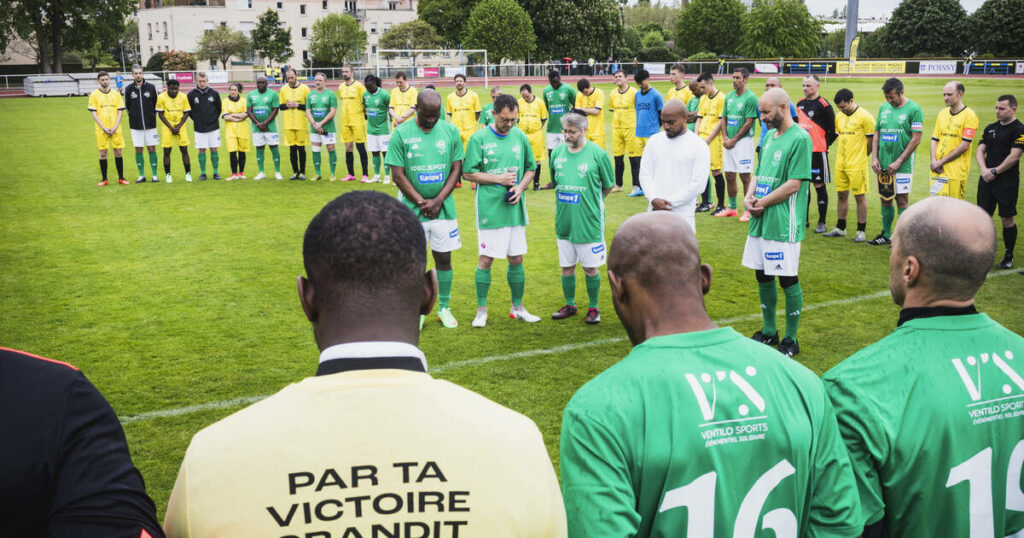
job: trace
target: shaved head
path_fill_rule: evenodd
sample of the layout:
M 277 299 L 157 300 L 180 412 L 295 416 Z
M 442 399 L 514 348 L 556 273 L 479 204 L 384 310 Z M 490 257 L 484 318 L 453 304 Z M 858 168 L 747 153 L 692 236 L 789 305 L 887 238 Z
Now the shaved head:
M 783 105 L 788 106 L 790 99 L 787 93 L 781 88 L 772 88 L 765 92 L 761 98 L 763 102 L 771 106 L 779 106 Z
M 678 114 L 683 114 L 687 111 L 685 105 L 680 99 L 670 99 L 663 105 L 662 113 L 671 115 Z
M 771 77 L 765 80 L 765 84 L 767 89 L 774 88 L 781 88 L 782 86 L 781 80 L 777 77 Z
M 992 221 L 988 214 L 975 204 L 949 197 L 932 197 L 912 205 L 899 219 L 893 238 L 893 248 L 890 258 L 890 288 L 895 302 L 903 307 L 909 293 L 915 293 L 915 307 L 921 296 L 932 300 L 959 301 L 972 301 L 986 278 L 988 271 L 994 262 L 996 251 L 996 232 Z M 908 268 L 916 266 L 916 273 Z

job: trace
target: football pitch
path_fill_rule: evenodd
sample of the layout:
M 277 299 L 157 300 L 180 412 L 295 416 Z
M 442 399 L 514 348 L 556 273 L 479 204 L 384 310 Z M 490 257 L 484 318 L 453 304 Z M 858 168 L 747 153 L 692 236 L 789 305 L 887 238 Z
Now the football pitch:
M 74 363 L 102 391 L 123 421 L 133 457 L 162 516 L 185 449 L 194 433 L 259 398 L 315 373 L 318 352 L 296 296 L 296 277 L 303 273 L 301 250 L 304 228 L 324 204 L 340 194 L 361 188 L 397 193 L 393 185 L 296 181 L 185 182 L 179 152 L 172 154 L 175 183 L 100 187 L 92 120 L 84 98 L 0 99 L 0 121 L 9 132 L 0 142 L 0 269 L 0 345 Z M 430 316 L 419 340 L 434 375 L 467 387 L 532 418 L 540 427 L 557 470 L 561 411 L 577 388 L 629 352 L 630 345 L 612 307 L 604 268 L 600 302 L 602 323 L 586 326 L 582 315 L 556 322 L 549 318 L 563 303 L 554 233 L 554 191 L 526 192 L 529 215 L 525 307 L 544 319 L 535 325 L 509 319 L 505 262 L 495 261 L 489 299 L 490 321 L 485 329 L 469 327 L 476 307 L 473 273 L 476 262 L 473 192 L 468 187 L 454 191 L 464 248 L 453 253 L 454 279 L 451 305 L 460 327 L 448 331 Z M 847 238 L 827 239 L 809 232 L 803 244 L 800 274 L 805 296 L 797 360 L 819 374 L 894 329 L 898 311 L 887 291 L 889 248 L 853 243 L 855 212 L 851 206 Z M 713 320 L 748 335 L 762 327 L 754 272 L 740 265 L 747 226 L 733 218 L 713 218 L 705 213 L 696 215 L 702 258 L 714 268 L 714 279 L 705 303 Z M 1024 278 L 1013 271 L 993 271 L 978 297 L 979 309 L 1018 334 L 1024 334 Z M 906 94 L 925 110 L 925 138 L 918 149 L 912 202 L 927 197 L 930 133 L 942 101 L 942 79 L 905 78 Z M 964 102 L 978 113 L 981 128 L 994 120 L 994 98 L 1006 92 L 1024 99 L 1024 80 L 968 80 Z M 856 102 L 875 115 L 882 100 L 881 79 L 829 77 L 820 90 L 829 100 L 843 86 L 853 90 Z M 607 197 L 607 241 L 627 217 L 646 210 L 646 198 L 627 198 L 624 191 Z M 869 194 L 868 238 L 880 231 L 879 203 L 874 186 Z M 978 177 L 972 146 L 972 171 L 966 198 L 974 202 Z M 126 147 L 125 171 L 129 181 L 137 177 L 133 153 Z M 794 102 L 802 97 L 797 77 L 783 81 Z M 577 302 L 587 301 L 582 271 L 577 271 Z M 829 228 L 835 225 L 836 194 L 830 184 Z M 765 90 L 763 77 L 749 81 L 758 96 Z M 229 175 L 227 152 L 222 148 L 220 174 Z M 282 148 L 283 175 L 292 175 L 286 151 Z M 248 178 L 257 172 L 253 151 L 248 157 Z M 192 148 L 193 177 L 198 177 L 198 160 Z M 730 80 L 722 79 L 718 89 L 731 92 Z M 489 99 L 484 88 L 475 88 L 484 103 Z M 344 156 L 339 154 L 339 177 L 344 175 Z M 664 94 L 670 83 L 660 82 L 654 86 Z M 780 296 L 780 330 L 786 317 Z M 611 136 L 610 114 L 606 114 L 606 135 Z M 518 87 L 504 86 L 505 93 L 518 94 Z M 615 89 L 602 83 L 606 95 Z

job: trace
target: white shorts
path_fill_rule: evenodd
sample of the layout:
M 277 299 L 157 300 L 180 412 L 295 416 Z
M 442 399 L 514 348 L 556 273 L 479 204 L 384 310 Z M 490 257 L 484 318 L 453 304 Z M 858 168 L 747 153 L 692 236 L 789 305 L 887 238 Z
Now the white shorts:
M 371 152 L 386 152 L 388 148 L 390 137 L 390 135 L 375 135 L 367 134 L 367 150 Z
M 252 135 L 254 146 L 259 147 L 267 145 L 275 146 L 279 145 L 279 133 L 275 131 L 263 132 L 255 131 Z
M 318 133 L 312 132 L 310 134 L 310 143 L 317 146 L 322 145 L 336 145 L 336 133 L 330 132 L 322 135 Z
M 425 237 L 430 246 L 431 250 L 437 252 L 450 252 L 461 248 L 461 240 L 457 221 L 453 219 L 449 220 L 435 219 L 436 220 L 425 221 L 421 223 L 425 234 Z
M 742 265 L 749 268 L 763 271 L 766 275 L 777 276 L 797 276 L 801 246 L 801 242 L 780 242 L 757 237 L 748 236 L 743 253 Z
M 546 133 L 546 146 L 549 151 L 554 149 L 565 141 L 563 134 L 559 133 Z
M 194 132 L 195 140 L 195 145 L 196 149 L 200 149 L 219 148 L 221 145 L 221 137 L 219 129 L 206 133 Z
M 140 130 L 130 130 L 132 140 L 135 148 L 149 146 L 155 146 L 159 145 L 159 136 L 156 128 L 150 128 L 152 129 Z
M 510 256 L 517 256 L 524 255 L 527 251 L 525 226 L 513 226 L 494 229 L 478 229 L 478 236 L 479 245 L 478 254 L 492 258 L 505 259 Z
M 909 194 L 911 191 L 913 178 L 913 174 L 898 173 L 894 175 L 894 186 L 896 194 Z
M 753 170 L 753 165 L 755 153 L 755 145 L 752 137 L 748 136 L 744 136 L 730 149 L 723 149 L 724 171 L 728 172 L 751 173 Z
M 574 267 L 578 263 L 585 268 L 594 268 L 599 267 L 605 264 L 607 255 L 607 250 L 604 242 L 588 243 L 574 243 L 564 239 L 557 239 L 557 245 L 560 267 Z

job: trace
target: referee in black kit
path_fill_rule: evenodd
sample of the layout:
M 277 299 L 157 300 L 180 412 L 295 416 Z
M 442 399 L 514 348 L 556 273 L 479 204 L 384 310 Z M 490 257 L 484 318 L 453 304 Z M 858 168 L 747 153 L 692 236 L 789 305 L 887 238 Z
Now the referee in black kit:
M 977 148 L 976 159 L 981 171 L 977 194 L 977 204 L 985 210 L 989 215 L 993 215 L 997 207 L 1002 221 L 1005 252 L 1004 258 L 996 267 L 1002 269 L 1009 269 L 1013 267 L 1013 259 L 1017 230 L 1014 218 L 1017 213 L 1016 206 L 1019 189 L 1019 161 L 1024 150 L 1024 125 L 1016 118 L 1017 100 L 1013 95 L 1006 94 L 997 98 L 995 109 L 997 120 L 985 127 L 981 141 Z
M 26 538 L 161 538 L 165 535 L 157 523 L 155 505 L 146 493 L 142 476 L 132 463 L 124 433 L 114 411 L 95 387 L 72 365 L 0 347 L 0 431 L 4 432 L 0 446 L 0 536 Z

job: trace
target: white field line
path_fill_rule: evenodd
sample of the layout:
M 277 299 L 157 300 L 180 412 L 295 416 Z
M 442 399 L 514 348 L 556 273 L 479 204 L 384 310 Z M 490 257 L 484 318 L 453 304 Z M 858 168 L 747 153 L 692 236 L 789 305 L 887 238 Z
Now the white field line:
M 465 360 L 449 363 L 430 369 L 431 373 L 436 374 L 464 367 L 566 352 L 607 345 L 625 341 L 627 337 L 623 336 L 545 348 Z M 120 417 L 121 424 L 127 424 L 212 410 L 228 408 L 250 404 L 266 398 L 270 394 L 266 395 L 251 396 L 154 411 Z M 808 305 L 803 308 L 803 312 L 824 308 L 853 304 L 871 300 L 890 297 L 890 292 L 886 290 L 874 293 Z M 713 321 L 718 325 L 730 325 L 734 323 L 761 319 L 761 313 L 756 313 L 717 320 Z M 988 275 L 988 279 L 1019 273 L 1015 270 L 993 272 Z

